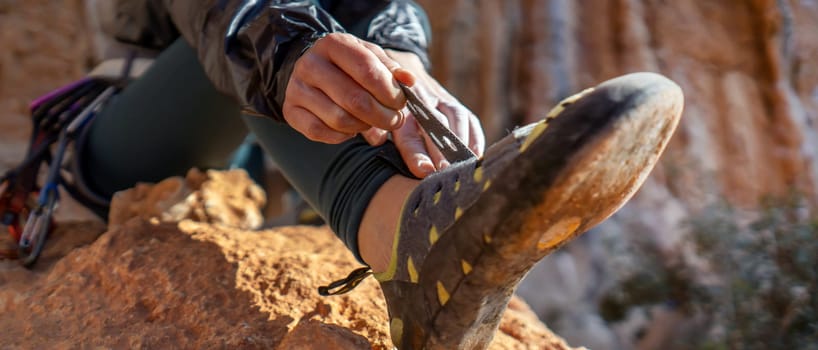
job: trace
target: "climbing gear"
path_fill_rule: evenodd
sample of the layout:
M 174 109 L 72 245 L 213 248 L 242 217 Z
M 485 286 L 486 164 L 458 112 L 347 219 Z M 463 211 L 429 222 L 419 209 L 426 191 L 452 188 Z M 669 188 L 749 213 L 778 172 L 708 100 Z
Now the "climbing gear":
M 78 179 L 64 176 L 62 171 L 69 144 L 76 139 L 110 98 L 123 88 L 130 76 L 132 57 L 123 64 L 121 75 L 114 79 L 96 76 L 84 78 L 53 91 L 33 101 L 30 105 L 32 125 L 32 133 L 25 158 L 18 166 L 7 171 L 0 179 L 0 215 L 15 244 L 15 249 L 0 252 L 0 258 L 19 259 L 24 266 L 32 266 L 41 253 L 48 235 L 54 228 L 53 214 L 59 202 L 58 186 L 62 185 L 72 196 L 83 202 L 98 202 L 99 198 L 89 197 L 87 188 L 78 185 Z M 42 186 L 37 183 L 42 168 L 47 170 Z
M 372 274 L 380 284 L 387 302 L 392 340 L 399 349 L 481 349 L 488 346 L 516 285 L 536 262 L 573 238 L 599 223 L 623 205 L 642 183 L 664 149 L 681 115 L 682 93 L 676 84 L 657 74 L 639 73 L 611 80 L 563 100 L 542 121 L 518 129 L 489 148 L 481 159 L 466 159 L 425 178 L 406 200 L 399 222 L 387 271 Z

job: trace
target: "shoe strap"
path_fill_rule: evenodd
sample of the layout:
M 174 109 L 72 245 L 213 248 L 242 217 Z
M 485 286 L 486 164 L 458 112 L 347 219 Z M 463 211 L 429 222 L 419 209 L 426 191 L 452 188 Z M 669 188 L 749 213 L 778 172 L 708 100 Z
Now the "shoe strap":
M 407 105 L 410 110 L 421 127 L 448 161 L 452 164 L 477 157 L 460 139 L 435 116 L 435 112 L 426 106 L 417 95 L 407 86 L 399 81 L 399 84 L 407 99 Z
M 351 272 L 346 278 L 332 282 L 327 286 L 319 286 L 318 291 L 321 296 L 325 296 L 345 294 L 355 288 L 367 277 L 373 273 L 369 267 L 362 267 Z M 336 290 L 332 289 L 339 288 Z

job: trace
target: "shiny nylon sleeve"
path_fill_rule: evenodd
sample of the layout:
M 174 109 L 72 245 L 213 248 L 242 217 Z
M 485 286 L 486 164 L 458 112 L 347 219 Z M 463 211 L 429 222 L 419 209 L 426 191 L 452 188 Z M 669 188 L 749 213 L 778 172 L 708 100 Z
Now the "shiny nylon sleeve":
M 382 47 L 413 52 L 421 59 L 428 70 L 430 66 L 428 55 L 428 48 L 431 36 L 431 31 L 427 16 L 423 10 L 412 1 L 391 1 L 370 23 L 367 33 L 367 40 L 377 43 Z
M 237 98 L 245 112 L 257 115 L 269 116 L 279 121 L 283 120 L 281 108 L 290 74 L 298 57 L 318 39 L 327 33 L 344 31 L 343 27 L 314 1 L 190 0 L 163 0 L 176 26 L 189 43 L 197 49 L 199 58 L 208 76 L 219 90 Z
M 329 11 L 348 31 L 360 37 L 386 48 L 412 52 L 419 56 L 427 68 L 429 69 L 428 48 L 431 35 L 431 31 L 427 16 L 421 7 L 411 0 L 365 0 L 361 1 L 337 0 L 326 0 L 321 2 L 323 7 Z
M 283 122 L 282 108 L 287 84 L 296 60 L 318 39 L 329 33 L 347 31 L 346 26 L 356 29 L 350 31 L 384 47 L 415 52 L 428 67 L 427 51 L 429 32 L 425 13 L 412 1 L 406 0 L 201 0 L 135 0 L 146 4 L 145 8 L 150 9 L 148 28 L 165 23 L 164 18 L 171 18 L 176 27 L 189 43 L 196 48 L 200 60 L 209 78 L 220 91 L 237 98 L 246 113 L 267 116 Z

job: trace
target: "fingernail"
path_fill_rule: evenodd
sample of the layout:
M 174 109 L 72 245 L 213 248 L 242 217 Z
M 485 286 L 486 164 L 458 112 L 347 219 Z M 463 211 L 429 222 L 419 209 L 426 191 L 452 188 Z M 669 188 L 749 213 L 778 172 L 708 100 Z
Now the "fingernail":
M 395 79 L 408 86 L 411 87 L 415 84 L 415 78 L 414 74 L 410 71 L 402 67 L 393 70 L 393 75 Z
M 424 175 L 428 175 L 434 172 L 435 168 L 432 162 L 428 160 L 424 159 L 418 161 L 418 167 Z
M 380 129 L 376 129 L 378 130 L 378 139 L 379 145 L 382 144 L 388 140 L 388 138 L 389 132 L 385 130 Z
M 361 134 L 368 143 L 373 146 L 378 146 L 382 143 L 381 141 L 382 137 L 380 133 L 377 129 L 371 129 L 366 131 L 361 133 Z
M 444 169 L 449 166 L 450 166 L 450 162 L 449 162 L 446 160 L 441 160 L 438 165 L 438 169 Z

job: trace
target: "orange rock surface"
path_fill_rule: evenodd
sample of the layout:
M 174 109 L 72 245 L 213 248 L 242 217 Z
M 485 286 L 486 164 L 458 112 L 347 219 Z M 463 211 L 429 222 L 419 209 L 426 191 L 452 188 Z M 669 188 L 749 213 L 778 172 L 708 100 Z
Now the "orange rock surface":
M 86 223 L 63 226 L 49 243 L 43 258 L 32 272 L 8 261 L 0 263 L 0 327 L 3 331 L 1 347 L 22 348 L 68 348 L 73 347 L 152 348 L 370 349 L 391 349 L 385 303 L 375 279 L 367 279 L 353 292 L 341 296 L 321 297 L 317 292 L 318 286 L 343 276 L 359 266 L 343 244 L 325 227 L 286 227 L 274 230 L 250 231 L 234 227 L 247 224 L 235 218 L 251 218 L 258 214 L 256 187 L 242 171 L 222 173 L 212 171 L 205 174 L 192 171 L 187 180 L 172 178 L 153 186 L 145 185 L 119 194 L 115 199 L 111 228 L 96 239 L 103 227 Z M 568 345 L 550 332 L 521 300 L 514 299 L 503 320 L 491 349 L 570 349 Z M 171 206 L 174 213 L 187 217 L 203 210 L 216 200 L 231 199 L 219 212 L 245 213 L 231 217 L 207 215 L 174 223 L 174 218 L 160 213 L 154 217 L 144 214 L 168 206 L 168 200 L 179 193 L 180 183 L 193 184 L 188 193 Z

